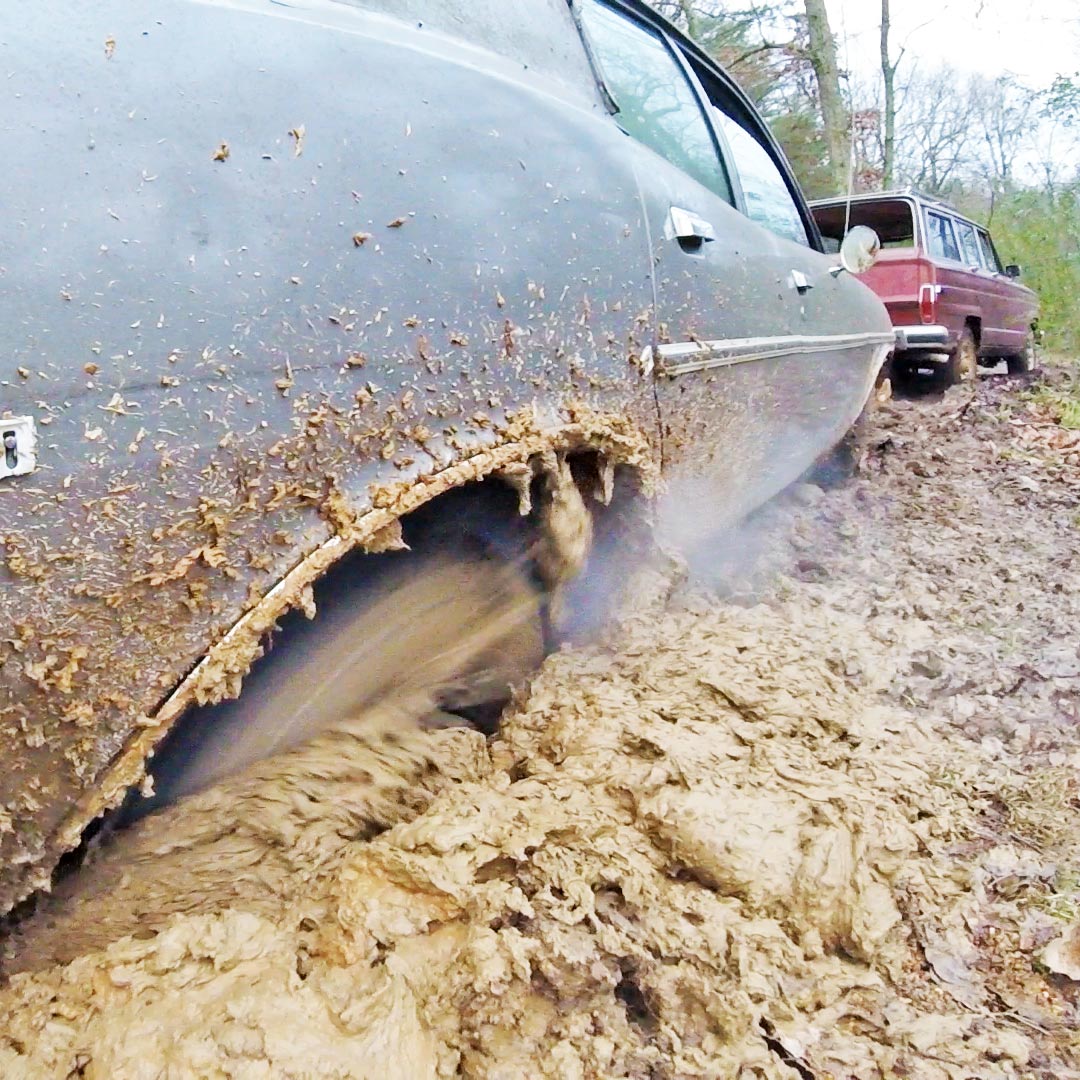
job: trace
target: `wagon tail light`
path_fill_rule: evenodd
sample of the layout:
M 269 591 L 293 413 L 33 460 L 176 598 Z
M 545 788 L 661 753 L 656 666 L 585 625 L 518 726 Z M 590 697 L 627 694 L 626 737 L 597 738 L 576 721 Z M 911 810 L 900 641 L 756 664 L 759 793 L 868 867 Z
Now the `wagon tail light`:
M 935 306 L 937 294 L 936 276 L 934 266 L 929 263 L 920 263 L 919 314 L 922 323 L 928 325 L 933 323 L 935 318 Z

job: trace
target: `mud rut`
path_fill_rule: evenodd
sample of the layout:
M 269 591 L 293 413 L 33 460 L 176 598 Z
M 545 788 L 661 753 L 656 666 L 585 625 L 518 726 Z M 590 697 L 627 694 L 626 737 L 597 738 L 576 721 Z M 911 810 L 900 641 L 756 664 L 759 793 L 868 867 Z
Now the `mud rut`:
M 1078 990 L 1080 974 L 1080 654 L 1080 572 L 1076 557 L 1080 443 L 1021 397 L 1022 381 L 990 378 L 935 400 L 896 401 L 873 421 L 856 479 L 829 490 L 807 483 L 685 566 L 642 568 L 621 621 L 602 642 L 557 651 L 509 706 L 494 740 L 472 727 L 430 725 L 444 710 L 430 686 L 369 709 L 355 726 L 277 758 L 118 835 L 45 913 L 7 943 L 10 979 L 0 996 L 0 1075 L 14 1077 L 841 1077 L 1080 1077 Z M 531 595 L 508 581 L 505 633 L 477 642 L 478 670 L 514 677 L 533 650 Z M 467 596 L 468 573 L 449 591 Z

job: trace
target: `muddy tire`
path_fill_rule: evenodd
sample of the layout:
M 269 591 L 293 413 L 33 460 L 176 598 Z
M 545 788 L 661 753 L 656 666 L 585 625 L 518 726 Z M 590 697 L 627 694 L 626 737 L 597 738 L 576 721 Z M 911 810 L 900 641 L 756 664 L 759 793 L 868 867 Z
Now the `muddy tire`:
M 905 387 L 914 383 L 918 378 L 918 364 L 912 360 L 905 358 L 894 358 L 891 365 L 891 381 L 893 385 Z
M 843 483 L 859 473 L 863 466 L 868 448 L 873 419 L 876 412 L 890 402 L 893 396 L 893 387 L 897 374 L 895 362 L 891 357 L 882 367 L 876 380 L 875 385 L 858 417 L 837 445 L 816 462 L 804 476 L 803 481 L 828 489 Z
M 539 667 L 545 652 L 544 599 L 527 558 L 513 555 L 514 539 L 497 525 L 480 531 L 459 525 L 423 530 L 417 550 L 374 556 L 360 554 L 333 570 L 316 589 L 316 617 L 310 621 L 293 616 L 267 656 L 251 670 L 239 699 L 195 711 L 182 719 L 150 764 L 156 797 L 129 802 L 119 819 L 128 822 L 245 770 L 254 763 L 282 753 L 374 707 L 400 700 L 422 725 L 497 717 L 512 691 Z M 484 518 L 475 501 L 467 507 L 469 526 Z M 431 719 L 419 716 L 425 701 Z M 448 499 L 446 510 L 459 509 Z
M 949 356 L 947 362 L 941 372 L 941 381 L 944 386 L 952 386 L 961 383 L 974 383 L 978 376 L 978 352 L 974 334 L 970 326 L 965 326 L 961 334 L 957 347 Z
M 1030 329 L 1025 339 L 1023 351 L 1018 354 L 1006 357 L 1009 375 L 1017 375 L 1029 373 L 1037 367 L 1038 360 L 1035 333 Z

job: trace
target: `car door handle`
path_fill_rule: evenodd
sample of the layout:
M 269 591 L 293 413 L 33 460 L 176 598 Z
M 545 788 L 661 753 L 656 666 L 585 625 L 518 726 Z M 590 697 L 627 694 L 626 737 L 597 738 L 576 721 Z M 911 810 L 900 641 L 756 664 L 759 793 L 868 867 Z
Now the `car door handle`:
M 704 243 L 716 240 L 715 231 L 711 223 L 689 211 L 673 206 L 670 210 L 667 230 L 669 239 L 677 239 L 683 247 L 699 247 Z
M 789 285 L 801 295 L 803 295 L 813 287 L 813 283 L 804 273 L 797 269 L 792 269 L 789 279 Z

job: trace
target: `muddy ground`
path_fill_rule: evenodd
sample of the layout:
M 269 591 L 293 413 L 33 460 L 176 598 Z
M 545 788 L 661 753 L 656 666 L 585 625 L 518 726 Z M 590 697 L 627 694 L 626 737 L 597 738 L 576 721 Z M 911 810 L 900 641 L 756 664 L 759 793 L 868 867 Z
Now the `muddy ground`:
M 355 741 L 348 767 L 324 770 L 319 785 L 203 796 L 199 811 L 132 841 L 124 866 L 33 945 L 19 944 L 27 967 L 0 991 L 0 1076 L 8 1077 L 618 1077 L 933 1078 L 1080 1077 L 1080 792 L 1080 441 L 1021 380 L 989 376 L 974 389 L 896 400 L 872 421 L 856 478 L 835 486 L 800 485 L 742 530 L 694 554 L 688 572 L 668 565 L 640 577 L 633 606 L 608 641 L 552 655 L 491 742 L 470 729 L 401 733 L 391 725 Z

